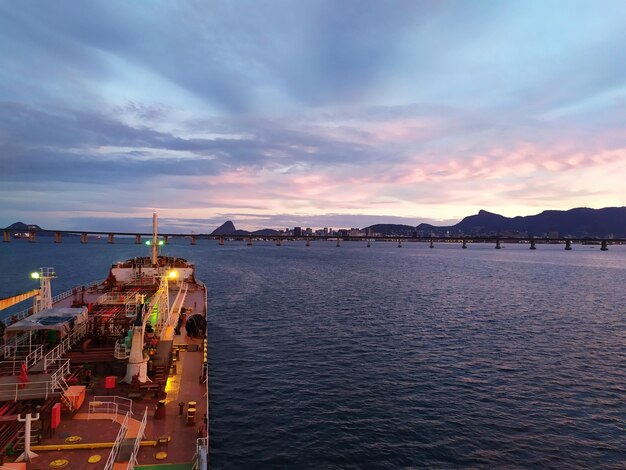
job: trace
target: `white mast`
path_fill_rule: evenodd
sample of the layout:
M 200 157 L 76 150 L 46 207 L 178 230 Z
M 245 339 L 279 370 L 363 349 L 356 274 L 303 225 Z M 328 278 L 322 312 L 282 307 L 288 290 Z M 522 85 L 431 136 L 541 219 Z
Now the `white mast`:
M 40 287 L 39 294 L 35 297 L 33 307 L 33 313 L 36 313 L 42 310 L 52 308 L 52 297 L 50 281 L 52 278 L 56 278 L 56 274 L 53 267 L 42 267 L 39 272 L 35 272 L 31 274 L 31 278 L 40 280 Z
M 153 266 L 157 264 L 158 260 L 158 246 L 157 227 L 158 223 L 157 222 L 157 213 L 155 209 L 153 212 L 153 229 L 152 252 L 152 262 Z

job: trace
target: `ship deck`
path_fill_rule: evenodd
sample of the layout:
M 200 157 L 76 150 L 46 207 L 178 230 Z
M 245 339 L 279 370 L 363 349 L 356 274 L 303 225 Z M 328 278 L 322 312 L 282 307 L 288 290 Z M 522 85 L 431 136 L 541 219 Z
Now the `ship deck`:
M 158 397 L 148 395 L 132 398 L 133 418 L 129 423 L 125 438 L 126 442 L 134 442 L 138 426 L 147 407 L 147 419 L 143 442 L 137 455 L 138 465 L 173 464 L 190 464 L 191 458 L 194 454 L 199 427 L 203 426 L 203 420 L 207 415 L 207 386 L 199 381 L 203 363 L 202 338 L 190 338 L 184 334 L 175 336 L 174 347 L 182 347 L 179 353 L 175 374 L 169 376 L 166 387 L 165 412 L 163 418 L 155 418 L 155 411 L 159 401 Z M 95 396 L 105 396 L 109 393 L 125 397 L 130 391 L 130 385 L 117 384 L 115 392 L 107 392 L 104 386 L 104 377 L 96 378 L 95 385 L 87 390 L 85 401 L 75 414 L 64 413 L 60 424 L 52 436 L 42 439 L 41 446 L 51 447 L 66 445 L 66 439 L 71 436 L 79 436 L 81 445 L 88 444 L 111 443 L 115 441 L 123 415 L 119 414 L 89 413 L 90 404 Z M 51 462 L 60 459 L 67 459 L 69 463 L 67 468 L 103 470 L 112 446 L 97 449 L 79 448 L 52 450 L 41 450 L 40 445 L 32 448 L 38 455 L 28 468 L 49 468 Z M 196 402 L 195 422 L 188 425 L 186 412 L 190 401 Z M 96 454 L 102 457 L 99 463 L 88 464 L 89 457 Z M 167 454 L 163 460 L 156 457 L 160 451 Z M 185 404 L 181 415 L 179 406 L 181 402 Z
M 191 468 L 191 461 L 196 451 L 197 439 L 206 428 L 208 408 L 207 383 L 201 381 L 206 351 L 206 337 L 190 337 L 183 326 L 179 334 L 174 334 L 171 341 L 161 341 L 157 359 L 169 365 L 169 355 L 176 357 L 175 366 L 166 367 L 164 392 L 161 386 L 161 396 L 155 396 L 155 390 L 145 390 L 120 382 L 123 376 L 116 376 L 116 384 L 113 390 L 105 388 L 106 376 L 93 376 L 88 387 L 76 387 L 84 390 L 84 401 L 74 412 L 64 411 L 59 426 L 53 431 L 45 425 L 40 444 L 30 448 L 39 455 L 27 464 L 27 469 L 38 469 L 49 468 L 52 462 L 61 459 L 69 461 L 65 468 L 80 469 L 104 469 L 114 442 L 118 436 L 125 413 L 122 409 L 115 415 L 94 412 L 95 404 L 104 402 L 115 397 L 132 398 L 132 415 L 122 439 L 117 461 L 113 468 L 127 468 L 128 463 L 123 460 L 131 454 L 142 418 L 147 409 L 144 434 L 137 456 L 138 466 L 149 465 L 178 464 L 180 469 Z M 0 400 L 26 400 L 32 396 L 42 398 L 44 384 L 50 384 L 50 375 L 33 373 L 40 367 L 35 366 L 29 370 L 29 383 L 16 385 L 16 377 L 0 377 Z M 183 305 L 187 313 L 186 319 L 195 314 L 207 315 L 203 288 L 192 286 L 188 291 Z M 68 306 L 78 302 L 84 304 L 94 302 L 104 291 L 93 289 L 78 289 L 74 295 L 64 299 L 54 306 Z M 194 420 L 189 422 L 187 414 L 190 402 L 195 402 Z M 88 458 L 100 454 L 101 460 L 96 463 L 88 463 Z M 6 462 L 12 461 L 14 457 L 5 457 Z M 72 439 L 69 444 L 67 439 L 73 436 L 79 437 Z M 2 391 L 4 382 L 6 390 Z

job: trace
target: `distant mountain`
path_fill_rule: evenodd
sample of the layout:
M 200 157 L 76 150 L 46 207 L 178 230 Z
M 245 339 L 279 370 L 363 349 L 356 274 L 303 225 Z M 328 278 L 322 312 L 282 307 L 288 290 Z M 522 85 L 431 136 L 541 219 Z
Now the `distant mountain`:
M 565 211 L 548 210 L 532 216 L 520 216 L 509 218 L 482 210 L 476 215 L 468 216 L 455 225 L 451 226 L 435 226 L 428 224 L 419 224 L 415 230 L 425 234 L 450 232 L 451 235 L 499 235 L 499 234 L 542 237 L 551 233 L 557 233 L 561 236 L 586 237 L 606 237 L 613 236 L 619 238 L 626 238 L 626 207 L 614 207 L 601 209 L 577 208 Z
M 262 230 L 258 230 L 251 232 L 251 235 L 258 236 L 271 236 L 278 235 L 280 232 L 276 230 L 272 229 L 260 229 Z
M 17 230 L 27 232 L 25 231 L 31 230 L 35 230 L 39 231 L 43 230 L 42 228 L 37 225 L 33 224 L 25 224 L 22 222 L 16 222 L 5 228 L 5 229 L 12 230 Z
M 236 230 L 235 226 L 231 220 L 227 221 L 219 227 L 212 232 L 211 235 L 230 235 L 235 234 Z
M 399 224 L 377 224 L 364 228 L 363 231 L 374 234 L 380 234 L 386 236 L 414 236 L 416 228 L 412 226 Z
M 272 229 L 263 229 L 251 232 L 244 230 L 238 230 L 232 221 L 227 221 L 219 227 L 212 232 L 211 235 L 225 235 L 246 236 L 250 235 L 263 236 L 267 236 L 276 235 L 280 232 Z

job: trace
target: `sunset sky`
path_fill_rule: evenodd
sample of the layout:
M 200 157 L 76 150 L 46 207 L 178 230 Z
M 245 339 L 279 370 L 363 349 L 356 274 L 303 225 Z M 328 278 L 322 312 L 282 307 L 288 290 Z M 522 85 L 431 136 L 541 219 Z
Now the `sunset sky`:
M 20 220 L 52 229 L 149 229 L 152 210 L 157 209 L 164 228 L 175 231 L 210 231 L 228 219 L 243 229 L 293 227 L 362 227 L 376 223 L 450 223 L 483 209 L 508 216 L 537 214 L 545 209 L 626 206 L 626 1 L 292 1 L 1 1 L 0 6 L 0 227 Z

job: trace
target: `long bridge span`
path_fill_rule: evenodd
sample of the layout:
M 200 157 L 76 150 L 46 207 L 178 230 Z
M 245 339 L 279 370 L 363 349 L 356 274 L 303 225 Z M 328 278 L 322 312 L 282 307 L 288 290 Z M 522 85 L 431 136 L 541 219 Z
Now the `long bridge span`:
M 324 240 L 335 241 L 336 245 L 340 246 L 342 242 L 352 242 L 359 241 L 371 246 L 372 241 L 397 243 L 399 248 L 404 243 L 419 242 L 428 243 L 431 248 L 437 243 L 460 243 L 462 248 L 467 248 L 470 243 L 492 243 L 497 250 L 505 243 L 528 244 L 530 249 L 536 249 L 537 245 L 544 244 L 563 244 L 565 250 L 572 250 L 572 244 L 600 245 L 602 251 L 607 251 L 609 245 L 626 244 L 626 238 L 557 237 L 553 238 L 498 236 L 500 235 L 481 236 L 461 235 L 451 236 L 383 236 L 379 235 L 367 236 L 339 235 L 309 235 L 297 236 L 281 234 L 274 235 L 232 234 L 215 235 L 211 234 L 179 233 L 161 233 L 162 241 L 166 244 L 173 238 L 182 238 L 190 240 L 190 244 L 195 245 L 198 240 L 217 240 L 221 246 L 230 240 L 246 241 L 248 245 L 253 245 L 255 241 L 274 241 L 279 247 L 285 241 L 302 241 L 309 247 L 313 241 Z M 89 243 L 89 237 L 95 236 L 99 238 L 106 236 L 107 243 L 115 243 L 115 237 L 134 237 L 135 243 L 139 244 L 152 239 L 153 234 L 148 232 L 133 232 L 78 230 L 54 230 L 32 229 L 26 231 L 18 229 L 3 229 L 3 242 L 8 243 L 14 238 L 27 238 L 30 243 L 36 242 L 39 236 L 54 236 L 54 243 L 61 243 L 64 236 L 80 236 L 80 243 Z

